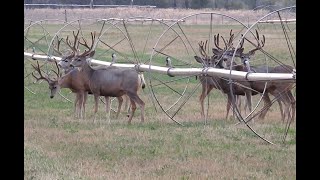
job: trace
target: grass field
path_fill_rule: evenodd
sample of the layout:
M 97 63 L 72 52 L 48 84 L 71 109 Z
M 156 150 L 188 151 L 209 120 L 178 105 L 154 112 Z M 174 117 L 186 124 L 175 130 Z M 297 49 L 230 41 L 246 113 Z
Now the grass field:
M 171 120 L 156 106 L 156 110 L 152 103 L 149 86 L 138 93 L 146 104 L 145 123 L 140 124 L 140 112 L 138 108 L 130 126 L 127 122 L 126 113 L 122 111 L 118 119 L 113 118 L 116 113 L 112 113 L 111 121 L 107 120 L 103 105 L 100 101 L 98 117 L 93 123 L 93 98 L 89 95 L 86 110 L 86 119 L 78 119 L 73 117 L 73 104 L 59 96 L 50 99 L 48 86 L 46 82 L 34 84 L 34 80 L 30 74 L 32 68 L 30 63 L 36 63 L 29 58 L 25 58 L 25 86 L 37 94 L 33 94 L 25 88 L 24 95 L 24 179 L 159 179 L 296 179 L 296 122 L 291 124 L 285 144 L 281 140 L 284 130 L 284 124 L 280 119 L 279 106 L 275 103 L 264 121 L 257 119 L 250 125 L 260 134 L 277 145 L 270 145 L 260 139 L 244 125 L 234 125 L 238 120 L 232 119 L 225 120 L 226 96 L 214 89 L 209 96 L 209 109 L 207 122 L 200 118 L 199 96 L 202 91 L 199 87 L 174 118 L 184 125 L 182 127 Z M 126 28 L 124 25 L 104 27 L 105 33 L 101 36 L 101 40 L 115 46 L 111 51 L 102 43 L 98 44 L 94 58 L 99 60 L 110 61 L 111 53 L 117 51 L 120 64 L 137 59 L 143 62 L 164 66 L 165 54 L 171 56 L 175 66 L 188 67 L 202 67 L 194 61 L 193 55 L 199 55 L 197 43 L 210 38 L 207 25 L 199 25 L 181 24 L 181 27 L 175 26 L 159 39 L 160 36 L 168 26 L 159 23 L 139 25 L 128 23 Z M 61 29 L 59 36 L 65 38 L 75 29 L 75 23 L 62 29 L 63 24 L 42 24 L 33 26 L 26 32 L 25 51 L 31 52 L 34 46 L 37 53 L 46 53 L 54 33 Z M 260 25 L 258 31 L 266 36 L 265 50 L 285 63 L 293 65 L 280 27 L 275 26 Z M 166 109 L 177 100 L 178 95 L 164 85 L 154 86 L 155 95 Z M 169 85 L 181 93 L 188 84 L 185 95 L 175 108 L 168 112 L 173 113 L 183 101 L 186 96 L 191 95 L 198 81 L 193 77 L 188 80 L 177 80 Z M 213 28 L 214 34 L 219 33 L 227 38 L 230 29 L 239 34 L 245 31 L 241 25 L 218 25 Z M 153 86 L 161 81 L 168 81 L 179 78 L 165 75 L 145 73 L 147 84 L 151 79 Z M 99 33 L 102 28 L 102 23 L 90 23 L 83 27 L 83 36 L 88 38 L 91 31 L 95 30 Z M 263 54 L 257 52 L 252 64 L 260 64 L 265 61 Z M 129 32 L 136 56 L 129 41 L 123 40 L 125 31 Z M 75 96 L 64 88 L 61 93 L 73 101 Z M 150 60 L 153 47 L 163 53 L 154 54 Z M 295 30 L 288 35 L 295 40 Z M 245 44 L 245 49 L 254 48 L 248 44 Z M 168 45 L 177 36 L 176 41 Z M 117 102 L 113 101 L 114 110 Z M 41 38 L 45 33 L 47 38 Z M 67 49 L 64 44 L 61 49 Z M 55 66 L 47 64 L 48 68 Z M 255 104 L 259 98 L 255 97 Z

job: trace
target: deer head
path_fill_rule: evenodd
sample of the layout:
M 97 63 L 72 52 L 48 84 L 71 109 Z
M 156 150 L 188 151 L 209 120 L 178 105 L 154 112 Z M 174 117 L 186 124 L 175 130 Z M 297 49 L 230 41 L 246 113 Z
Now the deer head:
M 229 57 L 230 56 L 225 56 L 230 53 L 228 52 L 226 46 L 224 49 L 220 47 L 219 46 L 219 33 L 216 37 L 216 35 L 214 35 L 214 43 L 217 48 L 212 48 L 213 56 L 211 56 L 207 55 L 206 51 L 205 51 L 207 47 L 207 40 L 205 43 L 201 41 L 199 44 L 198 42 L 200 54 L 202 55 L 202 57 L 194 56 L 197 62 L 203 64 L 204 67 L 214 67 L 223 68 L 227 66 L 225 64 Z
M 70 64 L 72 66 L 76 67 L 80 67 L 87 63 L 86 60 L 90 58 L 95 54 L 95 50 L 93 48 L 95 41 L 95 31 L 93 34 L 91 31 L 91 37 L 92 43 L 90 47 L 89 46 L 84 38 L 82 38 L 83 42 L 78 41 L 80 42 L 78 43 L 89 49 L 87 50 L 86 50 L 81 54 L 77 54 L 72 60 Z
M 58 91 L 59 93 L 60 88 L 59 81 L 59 79 L 61 76 L 57 62 L 55 60 L 55 64 L 58 70 L 58 72 L 52 70 L 57 76 L 57 78 L 55 79 L 50 79 L 48 75 L 44 76 L 43 75 L 40 68 L 38 61 L 37 62 L 37 66 L 32 65 L 35 70 L 37 71 L 40 76 L 40 77 L 35 76 L 34 71 L 32 74 L 33 77 L 38 81 L 42 79 L 48 82 L 50 91 L 50 98 L 53 98 Z
M 57 64 L 64 69 L 69 68 L 69 61 L 71 61 L 71 57 L 72 58 L 74 57 L 74 53 L 72 52 L 73 53 L 67 52 L 69 53 L 63 54 L 60 50 L 60 45 L 62 40 L 63 42 L 63 38 L 58 39 L 60 38 L 57 35 L 57 45 L 55 45 L 54 44 L 53 49 L 60 57 L 61 55 L 61 59 L 59 63 Z M 68 44 L 68 41 L 67 42 Z
M 256 38 L 257 44 L 255 44 L 251 41 L 245 37 L 242 40 L 240 46 L 241 44 L 241 48 L 242 48 L 244 41 L 245 40 L 246 40 L 252 44 L 252 45 L 256 47 L 255 48 L 251 50 L 247 53 L 243 53 L 243 51 L 242 50 L 239 57 L 241 58 L 241 62 L 245 65 L 249 72 L 250 70 L 251 72 L 250 67 L 250 63 L 249 63 L 251 58 L 255 53 L 255 51 L 260 50 L 261 50 L 263 46 L 264 48 L 265 42 L 265 38 L 264 34 L 263 37 L 261 41 L 260 42 L 260 39 L 258 31 L 256 29 Z M 261 45 L 260 43 L 261 42 Z
M 240 57 L 244 49 L 243 46 L 243 40 L 241 43 L 239 48 L 235 50 L 235 49 L 233 46 L 234 37 L 234 33 L 232 33 L 232 28 L 230 31 L 230 36 L 228 40 L 224 40 L 226 39 L 224 37 L 218 34 L 214 36 L 214 43 L 217 48 L 212 48 L 212 50 L 213 54 L 217 57 L 214 59 L 219 59 L 225 61 L 226 65 L 225 67 L 229 67 L 231 64 L 231 60 L 234 54 L 235 54 L 235 57 Z M 224 47 L 224 48 L 219 47 L 219 43 L 220 41 L 219 37 L 221 36 L 222 39 L 225 46 Z
M 257 44 L 254 43 L 245 37 L 244 38 L 243 40 L 245 40 L 244 39 L 250 43 L 254 46 L 255 46 L 255 48 L 251 50 L 247 53 L 241 53 L 240 56 L 241 59 L 244 64 L 245 62 L 250 60 L 250 59 L 255 53 L 255 51 L 260 50 L 261 50 L 263 46 L 264 48 L 265 42 L 265 38 L 264 34 L 261 41 L 260 39 L 259 34 L 257 30 L 256 31 L 256 38 Z M 243 44 L 243 43 L 242 41 L 242 46 Z M 260 43 L 261 42 L 261 45 Z
M 69 46 L 72 51 L 72 52 L 67 54 L 67 55 L 62 56 L 62 57 L 59 63 L 58 64 L 61 68 L 65 70 L 69 70 L 71 68 L 70 64 L 72 60 L 75 56 L 77 53 L 78 55 L 78 49 L 79 45 L 78 40 L 79 30 L 78 30 L 76 35 L 74 31 L 73 30 L 73 35 L 74 39 L 73 44 L 72 46 L 71 43 L 69 39 L 69 36 L 67 36 L 66 40 L 66 44 Z
M 207 54 L 206 51 L 208 40 L 206 40 L 205 43 L 202 41 L 201 41 L 198 43 L 199 47 L 199 51 L 202 57 L 196 56 L 194 56 L 195 60 L 199 63 L 200 63 L 205 67 L 213 67 L 213 62 L 212 57 Z

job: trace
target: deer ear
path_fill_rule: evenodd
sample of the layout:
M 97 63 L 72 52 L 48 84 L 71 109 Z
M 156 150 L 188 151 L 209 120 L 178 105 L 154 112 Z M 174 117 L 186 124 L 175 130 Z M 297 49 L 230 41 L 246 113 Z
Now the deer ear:
M 202 58 L 198 57 L 199 56 L 194 56 L 195 60 L 199 63 L 203 63 L 203 62 Z
M 239 55 L 243 53 L 244 48 L 240 48 L 236 50 L 236 55 Z
M 251 56 L 255 54 L 255 51 L 250 51 L 249 54 L 249 56 Z
M 92 51 L 86 56 L 86 58 L 90 58 L 94 56 L 95 52 L 95 51 L 96 50 Z
M 213 54 L 218 55 L 220 54 L 220 51 L 218 49 L 214 48 L 212 48 L 212 50 Z

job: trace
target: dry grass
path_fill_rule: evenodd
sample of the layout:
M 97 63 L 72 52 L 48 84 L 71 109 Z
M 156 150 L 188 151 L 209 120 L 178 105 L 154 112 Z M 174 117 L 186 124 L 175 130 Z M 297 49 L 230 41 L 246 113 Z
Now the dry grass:
M 103 9 L 66 9 L 68 22 L 82 18 L 94 18 L 92 19 L 101 18 L 121 18 L 144 17 L 149 17 L 157 19 L 179 19 L 184 17 L 190 15 L 198 13 L 205 13 L 209 12 L 218 13 L 233 17 L 245 23 L 252 23 L 254 22 L 268 13 L 268 11 L 262 10 L 257 11 L 247 10 L 226 10 L 222 9 L 218 10 L 206 9 L 197 9 L 199 10 L 191 9 L 166 9 L 156 8 L 152 9 L 146 8 L 107 8 Z M 64 21 L 65 19 L 65 9 L 25 9 L 25 19 L 37 20 L 50 19 L 58 19 Z M 188 21 L 187 23 L 195 24 L 201 24 L 206 23 L 208 18 L 204 19 L 200 17 Z M 292 15 L 288 14 L 283 18 L 292 18 Z M 218 21 L 223 21 L 220 16 Z
M 183 114 L 178 114 L 177 118 L 184 126 L 179 126 L 166 117 L 163 113 L 154 111 L 146 93 L 140 93 L 147 106 L 145 124 L 139 124 L 139 109 L 131 124 L 127 126 L 126 113 L 121 113 L 119 119 L 112 119 L 110 124 L 105 118 L 105 112 L 100 104 L 99 117 L 93 124 L 91 107 L 93 107 L 93 100 L 89 96 L 87 108 L 87 120 L 73 119 L 72 103 L 64 102 L 59 96 L 49 100 L 46 84 L 39 84 L 39 92 L 37 96 L 25 91 L 25 121 L 24 131 L 25 179 L 159 179 L 249 179 L 276 179 L 280 177 L 284 179 L 292 179 L 296 178 L 295 169 L 296 165 L 295 152 L 295 122 L 291 127 L 287 138 L 286 145 L 281 145 L 281 137 L 284 125 L 279 121 L 280 115 L 275 106 L 272 112 L 268 113 L 265 121 L 257 121 L 251 125 L 257 132 L 279 145 L 270 145 L 265 143 L 257 137 L 243 125 L 234 126 L 235 120 L 225 120 L 225 100 L 217 97 L 220 93 L 212 92 L 210 114 L 206 126 L 199 115 L 199 106 L 196 95 L 182 110 Z

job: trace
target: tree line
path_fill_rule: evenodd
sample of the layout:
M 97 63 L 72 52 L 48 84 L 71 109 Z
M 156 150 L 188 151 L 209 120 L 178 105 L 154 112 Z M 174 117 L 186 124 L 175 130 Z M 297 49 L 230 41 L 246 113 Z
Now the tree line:
M 296 5 L 296 0 L 25 0 L 25 4 L 69 4 L 88 5 L 91 3 L 94 5 L 133 5 L 144 6 L 146 5 L 155 6 L 158 8 L 183 8 L 190 9 L 188 8 L 195 9 L 207 8 L 218 9 L 253 9 L 261 7 L 275 6 L 280 7 L 285 7 L 289 6 Z

